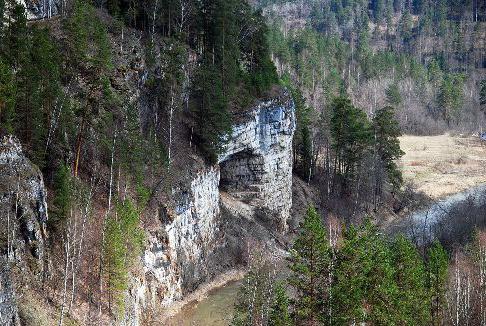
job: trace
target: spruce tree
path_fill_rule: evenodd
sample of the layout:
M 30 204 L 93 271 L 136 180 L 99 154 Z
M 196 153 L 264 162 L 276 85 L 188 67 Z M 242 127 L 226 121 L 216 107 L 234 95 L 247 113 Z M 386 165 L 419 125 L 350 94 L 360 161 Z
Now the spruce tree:
M 445 303 L 445 297 L 448 268 L 448 257 L 447 253 L 439 242 L 436 240 L 428 250 L 427 255 L 427 260 L 428 288 L 430 300 L 430 306 L 432 318 L 432 325 L 441 325 L 443 320 L 443 315 L 442 315 Z
M 386 107 L 377 111 L 373 119 L 373 125 L 375 137 L 375 145 L 376 151 L 386 171 L 388 181 L 391 185 L 394 191 L 399 190 L 403 182 L 403 178 L 400 170 L 395 162 L 405 154 L 401 149 L 399 139 L 397 138 L 401 136 L 400 126 L 398 122 L 395 118 L 393 107 Z
M 430 325 L 430 309 L 428 293 L 426 286 L 427 276 L 423 259 L 420 256 L 416 248 L 411 242 L 403 236 L 398 236 L 391 245 L 391 249 L 393 256 L 393 264 L 395 267 L 395 279 L 398 289 L 396 305 L 397 323 L 401 325 Z
M 328 278 L 329 260 L 329 247 L 326 237 L 326 233 L 319 215 L 314 207 L 309 207 L 303 221 L 300 234 L 295 241 L 291 251 L 290 265 L 291 275 L 289 279 L 289 283 L 295 291 L 296 296 L 293 302 L 294 311 L 296 320 L 300 323 L 315 323 L 319 321 L 327 320 L 325 313 L 328 302 L 328 288 L 329 282 Z
M 289 312 L 289 299 L 286 292 L 284 284 L 280 281 L 276 286 L 274 290 L 274 294 L 273 303 L 271 307 L 268 325 L 277 326 L 291 326 L 292 323 Z

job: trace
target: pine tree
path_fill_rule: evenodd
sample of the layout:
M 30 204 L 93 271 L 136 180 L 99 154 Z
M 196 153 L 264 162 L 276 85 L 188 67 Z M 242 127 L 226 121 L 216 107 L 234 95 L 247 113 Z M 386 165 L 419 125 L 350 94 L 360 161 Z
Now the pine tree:
M 387 102 L 391 105 L 397 106 L 401 105 L 402 101 L 402 97 L 400 93 L 400 91 L 397 84 L 393 83 L 386 89 L 385 93 Z
M 296 318 L 299 323 L 314 323 L 328 319 L 322 312 L 326 311 L 328 301 L 328 286 L 329 250 L 325 231 L 320 217 L 315 208 L 309 206 L 301 227 L 301 232 L 295 241 L 291 251 L 290 266 L 289 266 L 292 273 L 289 279 L 289 283 L 297 293 L 293 304 Z
M 274 291 L 274 295 L 273 302 L 270 313 L 268 325 L 275 326 L 291 326 L 292 324 L 289 312 L 289 300 L 283 283 L 279 282 L 276 286 Z
M 11 0 L 7 3 L 8 11 L 8 18 L 9 22 L 5 32 L 4 42 L 5 46 L 1 48 L 4 52 L 6 62 L 12 65 L 15 70 L 18 70 L 28 59 L 28 52 L 30 47 L 28 34 L 27 19 L 24 6 L 13 0 Z
M 395 161 L 403 156 L 404 152 L 400 148 L 400 143 L 398 137 L 400 137 L 401 133 L 398 121 L 395 119 L 394 110 L 392 107 L 386 107 L 377 111 L 373 119 L 373 125 L 375 136 L 375 143 L 376 151 L 386 171 L 388 182 L 392 185 L 393 191 L 399 190 L 403 182 L 402 174 Z
M 417 250 L 411 242 L 403 236 L 398 236 L 391 245 L 391 250 L 393 254 L 393 264 L 395 267 L 395 278 L 398 288 L 397 302 L 396 303 L 397 323 L 401 325 L 430 325 L 430 307 L 428 294 L 426 286 L 426 273 L 424 263 Z
M 114 312 L 117 317 L 123 316 L 125 308 L 125 292 L 128 288 L 128 273 L 133 265 L 134 261 L 140 254 L 143 247 L 144 237 L 144 233 L 140 226 L 139 212 L 136 207 L 130 200 L 127 200 L 117 205 L 116 214 L 111 215 L 107 220 L 105 226 L 105 240 L 103 248 L 103 259 L 107 277 L 110 308 L 113 304 Z
M 247 14 L 242 16 L 243 19 L 251 18 L 251 27 L 248 23 L 247 29 L 254 29 L 248 41 L 241 48 L 244 56 L 249 62 L 248 72 L 251 82 L 251 93 L 256 96 L 262 96 L 273 85 L 278 83 L 278 76 L 274 65 L 270 58 L 270 53 L 267 40 L 268 30 L 266 23 L 261 11 L 258 11 L 252 14 L 252 10 L 246 2 L 243 2 Z M 244 25 L 246 22 L 240 22 L 240 25 Z M 250 31 L 245 31 L 246 33 L 250 33 Z
M 11 68 L 4 62 L 0 56 L 0 134 L 8 133 L 10 134 L 14 132 L 15 128 L 15 117 L 16 91 L 16 85 L 14 77 Z
M 358 228 L 352 226 L 345 231 L 342 247 L 337 254 L 337 259 L 335 269 L 335 278 L 332 289 L 334 317 L 333 322 L 337 324 L 344 324 L 366 322 L 371 322 L 383 325 L 395 324 L 396 317 L 391 311 L 395 310 L 394 303 L 398 291 L 393 278 L 394 270 L 390 250 L 383 238 L 379 234 L 377 228 L 368 221 Z
M 443 318 L 442 313 L 444 308 L 447 276 L 448 270 L 448 257 L 446 252 L 442 246 L 438 241 L 434 241 L 434 242 L 427 252 L 427 261 L 428 287 L 431 306 L 430 306 L 432 318 L 432 325 L 441 325 Z
M 223 83 L 216 68 L 208 63 L 203 63 L 198 72 L 196 78 L 196 86 L 195 93 L 198 99 L 198 102 L 193 110 L 195 118 L 195 128 L 194 132 L 199 146 L 202 151 L 211 162 L 216 162 L 218 155 L 222 149 L 224 142 L 224 137 L 229 133 L 231 126 L 231 117 L 228 108 L 228 103 L 226 98 L 223 93 Z
M 486 79 L 483 79 L 480 83 L 479 99 L 481 107 L 486 105 Z
M 332 106 L 331 127 L 332 147 L 334 151 L 335 159 L 334 167 L 335 171 L 334 179 L 338 176 L 342 178 L 342 194 L 349 194 L 351 185 L 356 177 L 356 173 L 360 164 L 361 164 L 365 154 L 369 149 L 372 142 L 372 129 L 365 113 L 352 105 L 350 100 L 345 98 L 338 98 L 333 101 Z
M 305 100 L 300 90 L 296 87 L 286 78 L 284 79 L 284 84 L 291 93 L 295 105 L 295 109 L 297 125 L 297 132 L 294 133 L 293 146 L 294 144 L 294 168 L 301 177 L 305 180 L 309 180 L 312 173 L 312 138 L 310 129 L 311 109 L 310 107 L 306 105 Z
M 449 125 L 454 119 L 458 117 L 459 111 L 462 105 L 463 100 L 464 96 L 463 90 L 464 82 L 464 76 L 460 74 L 447 74 L 443 80 L 439 90 L 438 99 L 438 103 L 442 111 L 443 118 Z
M 64 220 L 69 217 L 70 213 L 70 209 L 72 204 L 72 188 L 71 175 L 69 167 L 65 164 L 61 164 L 58 168 L 55 174 L 54 183 L 54 187 L 53 212 L 54 217 L 56 221 L 60 221 Z

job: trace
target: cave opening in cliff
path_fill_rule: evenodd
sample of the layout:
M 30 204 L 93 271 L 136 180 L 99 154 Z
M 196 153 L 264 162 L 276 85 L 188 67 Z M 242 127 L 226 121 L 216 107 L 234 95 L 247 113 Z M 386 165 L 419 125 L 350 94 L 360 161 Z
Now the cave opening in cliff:
M 262 155 L 257 155 L 249 151 L 243 151 L 233 154 L 224 161 L 220 163 L 220 181 L 219 185 L 220 191 L 224 192 L 241 201 L 248 202 L 258 198 L 261 192 L 264 175 L 264 163 Z

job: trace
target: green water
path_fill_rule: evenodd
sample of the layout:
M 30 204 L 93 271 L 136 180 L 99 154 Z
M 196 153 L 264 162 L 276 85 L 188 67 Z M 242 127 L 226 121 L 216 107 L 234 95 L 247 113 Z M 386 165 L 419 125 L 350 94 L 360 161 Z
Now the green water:
M 209 292 L 206 298 L 198 302 L 191 303 L 184 307 L 181 312 L 172 318 L 169 323 L 170 326 L 228 326 L 233 316 L 233 307 L 241 281 L 236 282 L 231 282 L 224 286 Z

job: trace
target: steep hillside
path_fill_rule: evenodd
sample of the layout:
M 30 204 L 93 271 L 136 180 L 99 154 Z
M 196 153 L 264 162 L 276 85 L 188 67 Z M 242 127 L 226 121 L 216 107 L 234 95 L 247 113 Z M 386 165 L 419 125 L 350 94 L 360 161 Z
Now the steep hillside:
M 166 308 L 212 280 L 217 285 L 219 275 L 245 265 L 249 244 L 258 241 L 277 253 L 288 244 L 283 236 L 290 215 L 292 177 L 291 146 L 295 125 L 295 105 L 287 91 L 280 86 L 265 40 L 266 25 L 262 17 L 243 1 L 170 1 L 139 3 L 111 1 L 98 8 L 95 3 L 80 0 L 69 2 L 0 2 L 0 133 L 6 136 L 0 155 L 22 161 L 22 170 L 9 169 L 8 162 L 1 162 L 2 224 L 9 225 L 1 235 L 0 250 L 2 263 L 0 296 L 5 299 L 0 307 L 6 324 L 44 325 L 77 323 L 86 325 L 119 324 L 139 325 L 158 319 Z M 39 185 L 32 182 L 35 173 Z

